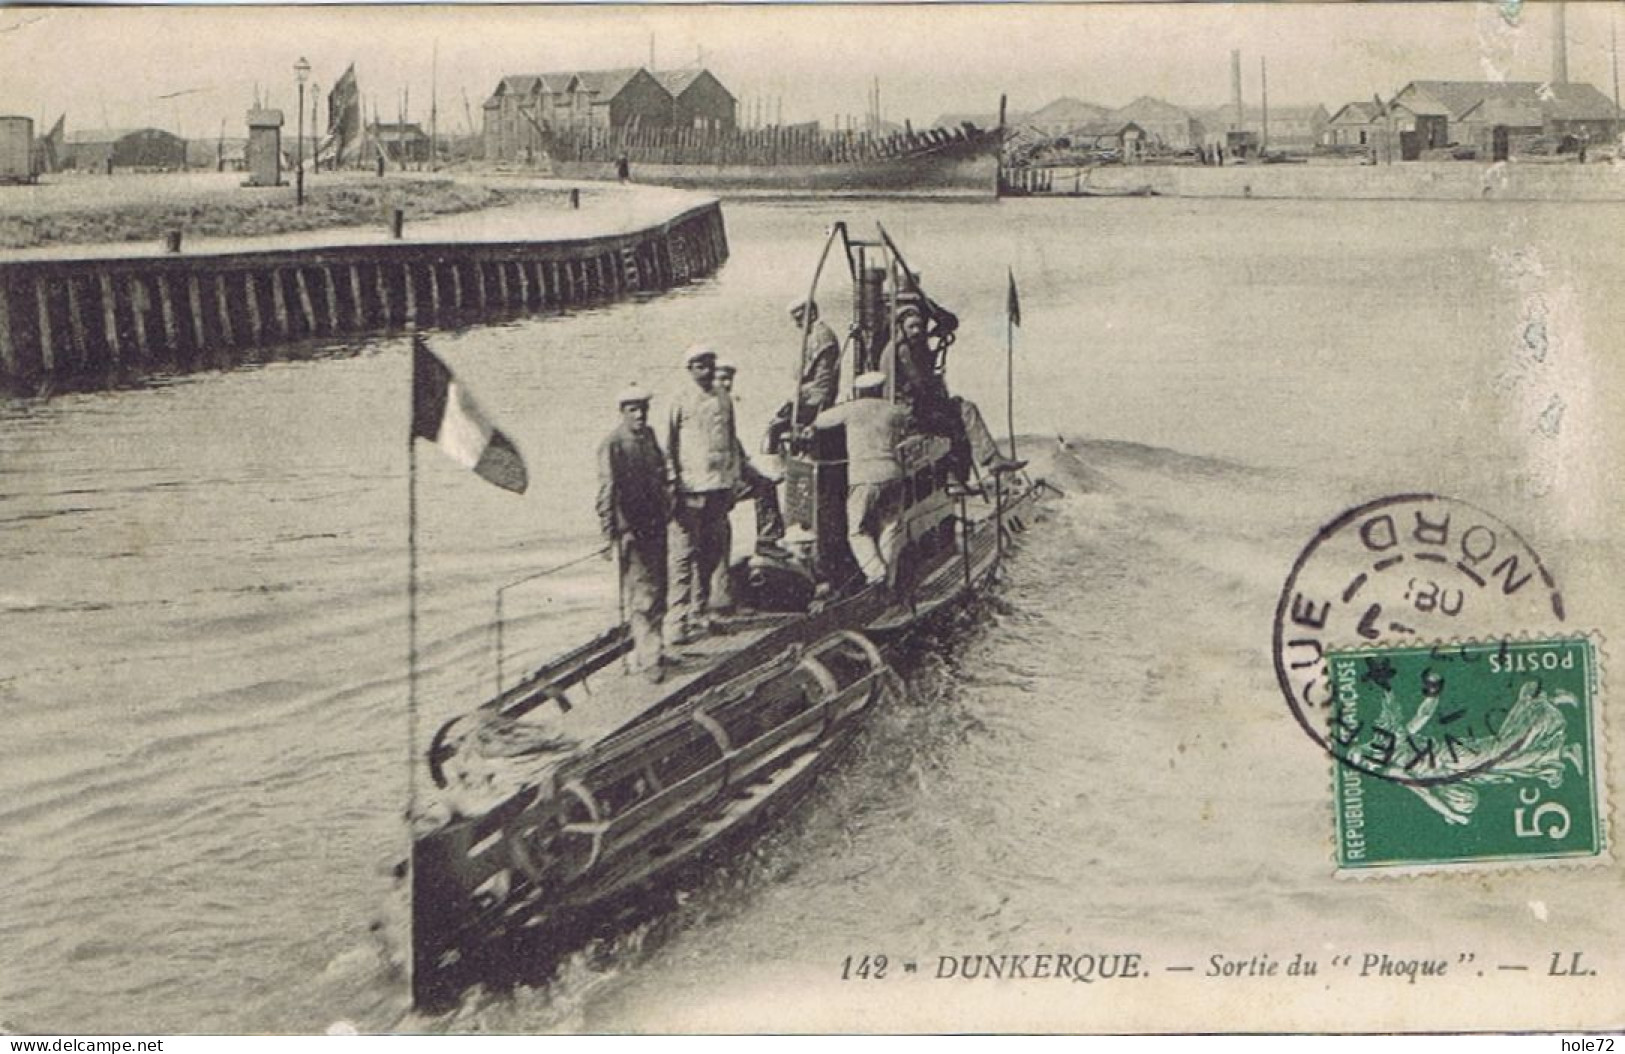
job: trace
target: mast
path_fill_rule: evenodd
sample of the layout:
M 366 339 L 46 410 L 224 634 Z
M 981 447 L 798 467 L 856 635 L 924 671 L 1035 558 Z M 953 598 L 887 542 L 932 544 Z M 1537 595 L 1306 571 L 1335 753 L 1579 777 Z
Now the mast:
M 1261 92 L 1261 121 L 1260 156 L 1267 154 L 1269 127 L 1268 123 L 1269 117 L 1266 59 L 1261 55 L 1260 60 Z
M 438 40 L 435 40 L 432 50 L 430 132 L 431 153 L 430 164 L 431 170 L 438 170 L 437 99 Z

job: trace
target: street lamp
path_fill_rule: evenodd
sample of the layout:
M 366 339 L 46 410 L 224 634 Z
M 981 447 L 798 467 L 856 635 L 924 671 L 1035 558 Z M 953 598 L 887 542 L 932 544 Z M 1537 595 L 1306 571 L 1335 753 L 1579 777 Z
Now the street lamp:
M 296 205 L 302 207 L 304 200 L 303 144 L 303 119 L 304 87 L 311 69 L 310 63 L 301 56 L 294 66 L 298 89 L 296 152 Z

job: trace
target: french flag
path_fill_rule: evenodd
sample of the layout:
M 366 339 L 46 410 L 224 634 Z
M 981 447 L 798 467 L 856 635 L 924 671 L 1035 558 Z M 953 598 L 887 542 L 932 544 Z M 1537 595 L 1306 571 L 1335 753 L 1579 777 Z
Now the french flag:
M 528 485 L 528 474 L 522 457 L 512 440 L 489 422 L 468 390 L 419 335 L 413 334 L 413 412 L 412 435 L 434 442 L 452 459 L 497 486 L 518 493 L 523 493 Z

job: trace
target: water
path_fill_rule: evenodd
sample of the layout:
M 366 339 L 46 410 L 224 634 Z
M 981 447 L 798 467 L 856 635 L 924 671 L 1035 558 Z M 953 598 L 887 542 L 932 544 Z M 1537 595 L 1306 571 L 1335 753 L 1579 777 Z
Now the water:
M 669 915 L 573 958 L 551 989 L 471 997 L 447 1019 L 410 1018 L 389 929 L 392 866 L 404 847 L 407 345 L 397 338 L 127 391 L 8 405 L 0 414 L 0 705 L 9 722 L 0 773 L 1 1019 L 40 1032 L 310 1031 L 337 1023 L 456 1031 L 1132 1027 L 1167 1006 L 1120 991 L 1010 997 L 1002 990 L 890 989 L 837 980 L 846 955 L 934 956 L 1003 951 L 1138 951 L 1154 959 L 1359 942 L 1489 948 L 1529 938 L 1531 900 L 1549 906 L 1540 937 L 1615 960 L 1625 924 L 1586 905 L 1618 903 L 1610 870 L 1483 876 L 1470 885 L 1331 882 L 1326 766 L 1279 702 L 1267 653 L 1275 595 L 1299 546 L 1343 507 L 1389 492 L 1432 489 L 1473 500 L 1523 529 L 1560 577 L 1578 626 L 1617 627 L 1619 392 L 1618 206 L 1144 200 L 967 203 L 735 203 L 726 210 L 733 257 L 717 279 L 642 303 L 432 336 L 434 345 L 524 449 L 535 485 L 522 499 L 484 485 L 425 446 L 419 449 L 425 728 L 495 685 L 491 610 L 495 587 L 594 547 L 592 452 L 628 379 L 671 391 L 684 347 L 703 339 L 740 365 L 741 431 L 751 443 L 788 387 L 786 301 L 805 288 L 825 223 L 841 214 L 861 234 L 881 218 L 936 296 L 965 319 L 951 375 L 1003 431 L 1006 267 L 1021 285 L 1018 429 L 1068 495 L 1009 568 L 1004 589 L 918 658 L 908 683 L 796 815 L 691 891 Z M 510 593 L 509 663 L 573 643 L 614 611 L 610 576 L 590 561 Z

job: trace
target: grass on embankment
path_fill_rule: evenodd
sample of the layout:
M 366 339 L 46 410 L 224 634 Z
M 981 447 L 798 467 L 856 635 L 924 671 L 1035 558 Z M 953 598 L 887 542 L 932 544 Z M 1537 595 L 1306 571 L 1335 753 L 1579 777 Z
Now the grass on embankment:
M 238 195 L 227 192 L 204 192 L 189 200 L 97 204 L 92 202 L 58 210 L 0 216 L 0 248 L 22 248 L 54 244 L 97 244 L 159 240 L 167 230 L 182 229 L 188 237 L 242 237 L 331 228 L 386 225 L 393 209 L 404 208 L 408 221 L 439 215 L 475 211 L 529 201 L 564 197 L 564 191 L 522 186 L 496 186 L 445 179 L 414 179 L 383 182 L 320 182 L 306 188 L 304 208 L 293 208 L 290 189 L 273 194 L 251 191 Z

